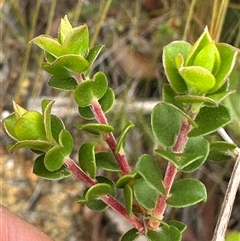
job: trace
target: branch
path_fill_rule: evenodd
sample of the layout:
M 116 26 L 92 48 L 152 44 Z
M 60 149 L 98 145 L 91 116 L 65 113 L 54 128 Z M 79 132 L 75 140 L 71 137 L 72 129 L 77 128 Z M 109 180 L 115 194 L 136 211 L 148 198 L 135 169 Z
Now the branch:
M 106 196 L 101 197 L 101 200 L 108 205 L 117 212 L 127 219 L 139 232 L 143 233 L 145 229 L 143 223 L 135 216 L 134 215 L 130 216 L 128 215 L 126 210 L 124 206 L 116 200 L 116 199 L 109 195 L 104 195 Z M 88 176 L 69 156 L 65 161 L 65 165 L 71 173 L 75 175 L 75 177 L 89 187 L 94 186 L 97 182 L 97 181 Z
M 166 171 L 164 179 L 165 191 L 165 195 L 159 197 L 158 201 L 152 216 L 154 217 L 154 219 L 149 221 L 148 225 L 150 226 L 148 227 L 155 229 L 159 226 L 160 222 L 164 217 L 164 213 L 166 209 L 167 206 L 166 201 L 168 197 L 173 183 L 178 170 L 177 169 L 174 164 L 173 164 L 169 162 Z M 176 141 L 173 147 L 173 152 L 183 152 L 185 146 L 187 142 L 188 138 L 187 136 L 190 129 L 190 125 L 188 121 L 189 120 L 184 120 L 181 127 L 180 132 Z
M 103 134 L 103 138 L 104 138 L 111 150 L 117 161 L 119 166 L 124 174 L 131 172 L 131 168 L 128 163 L 126 159 L 125 154 L 116 153 L 116 149 L 117 143 L 115 138 L 112 132 L 105 134 Z M 105 124 L 109 125 L 108 124 L 108 122 L 104 112 L 103 113 L 102 108 L 101 106 L 97 100 L 93 101 L 92 100 L 91 107 L 92 111 L 98 123 Z
M 224 241 L 225 239 L 225 235 L 229 221 L 232 209 L 236 195 L 238 188 L 240 184 L 240 148 L 236 148 L 238 154 L 235 165 L 234 166 L 226 192 L 223 203 L 222 204 L 217 223 L 215 229 L 212 241 Z

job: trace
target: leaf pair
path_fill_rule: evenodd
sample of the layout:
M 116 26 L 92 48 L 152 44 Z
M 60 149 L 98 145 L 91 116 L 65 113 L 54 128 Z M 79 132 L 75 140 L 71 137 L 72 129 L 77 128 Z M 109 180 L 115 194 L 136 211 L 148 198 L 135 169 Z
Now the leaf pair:
M 184 41 L 174 41 L 165 47 L 163 53 L 163 63 L 168 80 L 171 86 L 176 93 L 183 93 L 192 95 L 195 94 L 204 95 L 207 93 L 213 93 L 220 89 L 226 82 L 231 72 L 236 61 L 238 50 L 230 45 L 224 44 L 215 44 L 208 33 L 208 29 L 206 28 L 203 34 L 199 38 L 193 46 Z

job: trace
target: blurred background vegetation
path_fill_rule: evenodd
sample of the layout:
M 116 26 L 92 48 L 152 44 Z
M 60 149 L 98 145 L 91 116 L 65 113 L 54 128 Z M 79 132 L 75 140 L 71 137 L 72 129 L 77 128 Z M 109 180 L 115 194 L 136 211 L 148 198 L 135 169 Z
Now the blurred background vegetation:
M 42 70 L 41 66 L 44 60 L 43 51 L 28 43 L 32 38 L 40 34 L 48 34 L 57 37 L 57 29 L 61 18 L 67 14 L 74 27 L 86 22 L 89 28 L 91 45 L 100 44 L 106 44 L 106 49 L 100 56 L 94 65 L 93 72 L 100 70 L 105 72 L 116 95 L 118 107 L 108 114 L 109 122 L 114 126 L 123 127 L 129 118 L 137 125 L 130 133 L 127 144 L 127 152 L 131 161 L 136 161 L 137 157 L 146 152 L 151 154 L 155 144 L 153 140 L 149 122 L 150 111 L 156 102 L 161 100 L 161 86 L 166 80 L 163 71 L 161 59 L 163 47 L 171 41 L 182 39 L 193 43 L 199 36 L 207 25 L 213 38 L 217 42 L 225 42 L 240 48 L 240 4 L 238 0 L 124 0 L 0 0 L 1 13 L 0 18 L 0 31 L 1 35 L 0 50 L 0 72 L 1 94 L 0 108 L 1 118 L 11 111 L 12 100 L 27 108 L 40 108 L 40 99 L 45 98 L 56 98 L 55 111 L 61 115 L 72 132 L 76 137 L 76 143 L 80 144 L 86 137 L 74 130 L 73 123 L 81 121 L 74 110 L 74 105 L 71 93 L 63 93 L 49 88 L 46 84 L 49 78 L 48 74 Z M 7 154 L 5 145 L 9 140 L 1 129 L 0 135 L 1 141 L 1 154 L 6 156 L 6 160 L 3 164 L 2 177 L 3 188 L 2 199 L 4 204 L 41 228 L 56 240 L 117 240 L 122 231 L 114 232 L 112 225 L 107 226 L 111 218 L 99 214 L 97 221 L 92 224 L 88 211 L 78 207 L 69 202 L 68 213 L 72 211 L 71 224 L 62 227 L 69 230 L 57 232 L 58 228 L 56 222 L 54 227 L 48 228 L 54 224 L 45 225 L 44 220 L 50 219 L 37 214 L 34 219 L 30 213 L 39 211 L 35 206 L 39 205 L 40 197 L 49 194 L 47 190 L 55 190 L 50 182 L 40 180 L 30 174 L 26 176 L 26 168 L 31 168 L 31 162 L 26 162 L 33 158 L 29 152 L 17 154 L 11 157 Z M 203 180 L 209 191 L 209 199 L 207 203 L 178 212 L 172 209 L 166 214 L 166 218 L 177 217 L 188 224 L 189 228 L 183 240 L 204 241 L 211 239 L 216 220 L 233 165 L 234 159 L 228 162 L 219 163 L 208 161 L 205 166 L 194 175 Z M 230 88 L 235 89 L 236 93 L 227 100 L 225 104 L 229 106 L 232 112 L 233 122 L 227 127 L 227 131 L 235 142 L 240 146 L 240 57 L 231 76 Z M 240 230 L 239 214 L 240 210 L 240 198 L 238 194 L 229 227 L 229 231 Z M 9 183 L 15 178 L 16 183 L 20 178 L 30 188 L 23 196 L 23 191 L 15 182 Z M 70 196 L 73 203 L 79 193 L 78 188 L 76 192 L 64 197 L 62 202 L 66 203 Z M 93 225 L 102 235 L 86 233 L 88 223 L 91 231 Z M 10 170 L 14 170 L 13 177 L 5 172 L 6 163 L 10 165 Z M 56 198 L 53 194 L 51 205 L 47 202 L 44 210 L 55 204 Z M 75 185 L 72 181 L 62 181 L 61 185 Z M 6 192 L 13 190 L 13 197 L 12 202 Z M 219 135 L 211 135 L 211 139 L 220 139 Z M 98 148 L 105 148 L 104 144 L 100 143 Z M 64 189 L 56 189 L 63 195 Z M 116 137 L 121 128 L 116 128 Z M 79 213 L 83 217 L 79 222 Z M 26 201 L 31 203 L 26 206 Z M 31 194 L 37 192 L 35 196 Z M 9 162 L 13 158 L 13 162 Z

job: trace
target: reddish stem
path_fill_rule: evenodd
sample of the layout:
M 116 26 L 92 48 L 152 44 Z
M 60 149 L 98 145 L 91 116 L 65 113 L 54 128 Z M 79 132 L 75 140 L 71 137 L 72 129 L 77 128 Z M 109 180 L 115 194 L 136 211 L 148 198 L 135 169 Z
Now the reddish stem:
M 122 204 L 121 204 L 115 199 L 111 196 L 110 195 L 106 195 L 101 198 L 101 200 L 105 203 L 109 205 L 109 206 L 128 220 L 139 232 L 143 233 L 144 231 L 144 224 L 135 216 L 130 216 L 128 215 L 126 210 Z M 68 158 L 65 159 L 65 165 L 70 172 L 75 175 L 75 177 L 83 182 L 89 187 L 90 187 L 96 184 L 98 182 L 97 181 L 88 176 L 72 159 L 68 157 Z
M 115 138 L 112 132 L 104 134 L 103 133 L 103 137 L 107 143 L 115 157 L 117 161 L 119 166 L 124 174 L 131 172 L 131 168 L 127 162 L 125 154 L 116 153 L 116 149 L 117 143 Z M 95 101 L 92 101 L 91 106 L 92 111 L 98 123 L 105 124 L 109 125 L 106 117 L 103 111 L 101 106 L 97 100 L 93 100 Z
M 76 163 L 69 157 L 65 159 L 65 163 L 64 163 L 67 168 L 73 174 L 74 174 L 77 179 L 82 181 L 87 187 L 90 187 L 96 184 L 97 182 L 87 175 Z
M 152 217 L 153 215 L 154 219 L 149 221 L 148 226 L 153 229 L 156 229 L 159 225 L 161 220 L 163 219 L 165 210 L 167 206 L 166 201 L 168 197 L 173 183 L 178 170 L 177 169 L 174 164 L 173 164 L 169 162 L 166 171 L 164 178 L 165 191 L 165 195 L 163 196 L 159 196 L 159 198 L 154 211 L 153 212 Z M 190 125 L 188 121 L 184 120 L 181 127 L 178 137 L 173 147 L 173 152 L 178 152 L 180 153 L 184 151 L 184 148 L 187 142 L 188 138 L 187 136 L 190 129 Z

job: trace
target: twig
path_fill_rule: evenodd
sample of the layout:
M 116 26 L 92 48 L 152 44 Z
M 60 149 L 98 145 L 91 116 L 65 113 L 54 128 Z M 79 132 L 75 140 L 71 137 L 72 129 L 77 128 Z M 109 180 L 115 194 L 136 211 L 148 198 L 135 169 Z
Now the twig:
M 225 239 L 225 235 L 229 221 L 234 202 L 236 195 L 240 182 L 240 150 L 239 148 L 235 149 L 237 150 L 238 155 L 230 178 L 222 206 L 219 214 L 217 223 L 215 229 L 212 241 L 224 241 Z
M 126 210 L 124 206 L 116 200 L 116 199 L 109 195 L 101 196 L 101 200 L 108 205 L 118 213 L 127 219 L 139 232 L 143 233 L 144 231 L 144 224 L 135 216 L 134 215 L 130 216 L 128 215 Z M 82 181 L 83 183 L 89 187 L 91 187 L 97 183 L 97 181 L 88 176 L 70 157 L 69 157 L 65 159 L 65 163 L 64 163 L 67 168 L 77 179 Z
M 117 161 L 119 166 L 124 174 L 131 172 L 131 168 L 128 163 L 126 159 L 126 157 L 124 153 L 116 153 L 116 149 L 117 143 L 115 138 L 112 132 L 104 134 L 103 133 L 103 137 L 107 143 L 111 150 Z M 93 100 L 91 104 L 91 108 L 97 122 L 103 124 L 108 124 L 108 122 L 104 112 L 103 113 L 102 108 L 101 106 L 97 100 Z

